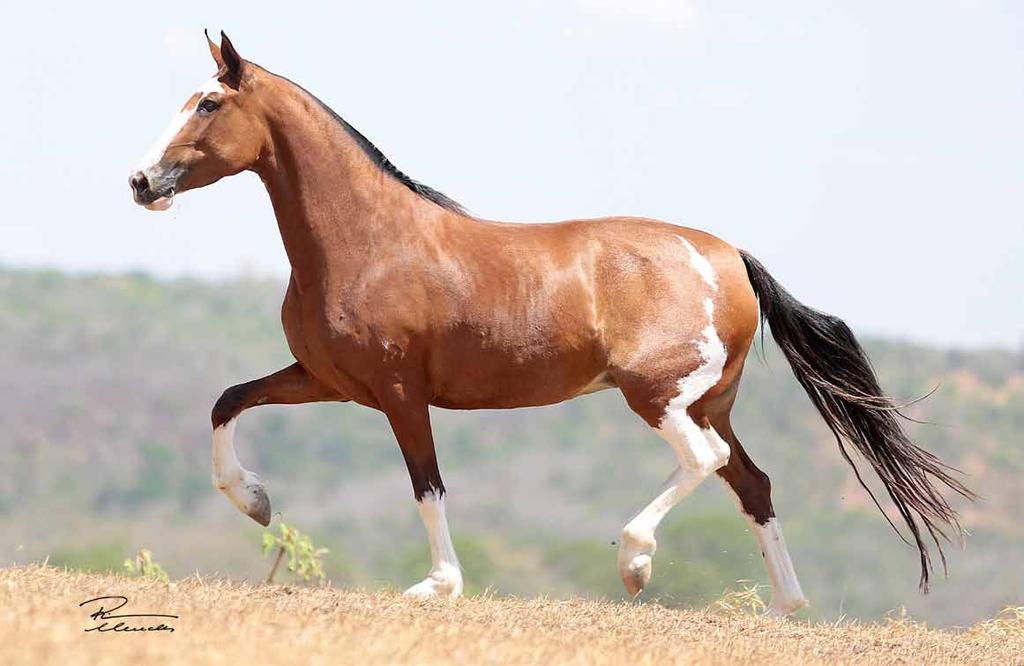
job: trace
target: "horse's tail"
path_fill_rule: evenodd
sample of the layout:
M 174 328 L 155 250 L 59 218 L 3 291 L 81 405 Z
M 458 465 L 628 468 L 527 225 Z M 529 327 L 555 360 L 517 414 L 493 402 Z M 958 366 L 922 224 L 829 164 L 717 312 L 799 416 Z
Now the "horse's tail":
M 853 468 L 858 480 L 881 511 L 881 506 L 862 478 L 847 449 L 849 443 L 870 463 L 909 529 L 920 553 L 921 571 L 920 588 L 927 593 L 931 563 L 929 550 L 922 536 L 921 523 L 935 544 L 945 571 L 946 562 L 938 536 L 949 541 L 948 530 L 960 538 L 963 534 L 957 515 L 936 487 L 935 481 L 972 500 L 976 495 L 953 476 L 956 471 L 928 452 L 915 445 L 904 432 L 897 417 L 902 416 L 891 400 L 883 394 L 867 356 L 847 325 L 839 319 L 803 305 L 785 290 L 754 257 L 741 250 L 741 256 L 759 302 L 762 324 L 767 321 L 775 340 L 791 366 L 796 377 L 835 436 L 843 456 Z M 893 528 L 906 540 L 886 515 Z

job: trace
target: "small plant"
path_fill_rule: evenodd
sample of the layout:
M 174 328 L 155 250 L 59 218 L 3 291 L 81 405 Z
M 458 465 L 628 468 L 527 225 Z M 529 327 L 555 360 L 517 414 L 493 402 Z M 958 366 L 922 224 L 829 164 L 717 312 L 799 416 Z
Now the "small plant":
M 138 552 L 134 560 L 129 558 L 124 560 L 123 565 L 126 575 L 145 578 L 165 582 L 169 582 L 169 576 L 163 567 L 153 559 L 153 553 L 148 549 L 142 548 Z
M 741 589 L 726 589 L 719 598 L 711 606 L 711 610 L 717 613 L 727 615 L 758 615 L 764 613 L 766 609 L 766 605 L 760 594 L 762 586 L 747 580 L 740 580 L 736 582 L 742 585 Z
M 310 537 L 287 525 L 282 522 L 279 526 L 279 534 L 268 531 L 263 533 L 262 541 L 264 556 L 276 549 L 277 553 L 266 582 L 272 584 L 283 557 L 287 555 L 288 560 L 287 569 L 306 582 L 315 579 L 322 584 L 326 579 L 323 568 L 322 556 L 330 551 L 325 548 L 317 548 L 312 543 Z

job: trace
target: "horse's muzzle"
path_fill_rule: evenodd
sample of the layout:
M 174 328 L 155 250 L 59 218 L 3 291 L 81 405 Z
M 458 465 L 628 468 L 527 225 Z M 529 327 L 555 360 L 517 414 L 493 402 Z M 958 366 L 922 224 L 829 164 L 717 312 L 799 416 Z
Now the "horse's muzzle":
M 135 202 L 151 210 L 165 210 L 169 208 L 174 195 L 174 187 L 162 181 L 159 186 L 155 186 L 145 172 L 138 171 L 130 176 L 129 183 Z M 161 181 L 169 180 L 165 178 Z

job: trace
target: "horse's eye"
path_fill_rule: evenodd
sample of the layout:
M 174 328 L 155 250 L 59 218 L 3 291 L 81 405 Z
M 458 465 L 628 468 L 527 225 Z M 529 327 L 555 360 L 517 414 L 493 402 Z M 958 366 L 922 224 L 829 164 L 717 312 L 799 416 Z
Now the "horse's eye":
M 219 106 L 218 102 L 212 99 L 208 98 L 201 101 L 198 106 L 198 110 L 202 113 L 207 114 L 212 113 L 217 110 Z

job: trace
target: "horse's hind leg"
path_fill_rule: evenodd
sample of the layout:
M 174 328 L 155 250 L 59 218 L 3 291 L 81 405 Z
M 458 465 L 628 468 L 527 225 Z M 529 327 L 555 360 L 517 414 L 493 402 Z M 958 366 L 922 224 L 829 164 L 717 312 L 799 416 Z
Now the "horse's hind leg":
M 654 499 L 629 521 L 623 530 L 618 557 L 620 575 L 628 592 L 634 596 L 640 593 L 651 579 L 652 559 L 656 549 L 655 530 L 670 509 L 687 496 L 708 476 L 727 462 L 730 454 L 729 446 L 710 426 L 706 418 L 692 415 L 688 408 L 707 390 L 706 386 L 694 395 L 694 386 L 686 381 L 703 381 L 700 368 L 688 378 L 669 384 L 674 397 L 666 402 L 657 398 L 663 391 L 639 388 L 619 381 L 629 405 L 672 446 L 677 456 L 679 465 Z
M 771 613 L 783 617 L 807 605 L 782 535 L 781 526 L 773 510 L 771 499 L 771 484 L 767 475 L 753 464 L 733 431 L 727 413 L 711 419 L 715 429 L 730 446 L 732 453 L 728 463 L 716 472 L 734 494 L 740 507 L 759 543 L 772 587 Z
M 256 475 L 242 467 L 238 459 L 234 443 L 236 421 L 241 412 L 254 406 L 268 404 L 294 404 L 323 401 L 340 401 L 345 400 L 321 384 L 297 363 L 271 375 L 226 389 L 216 403 L 212 411 L 213 441 L 213 485 L 226 495 L 244 513 L 265 526 L 269 524 L 271 516 L 270 502 L 263 485 Z

